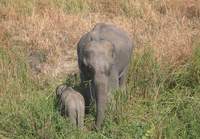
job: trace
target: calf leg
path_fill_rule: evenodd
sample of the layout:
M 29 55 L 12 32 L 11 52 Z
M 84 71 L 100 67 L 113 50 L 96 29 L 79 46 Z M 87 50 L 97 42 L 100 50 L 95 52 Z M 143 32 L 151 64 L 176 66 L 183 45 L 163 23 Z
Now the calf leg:
M 70 120 L 74 126 L 77 126 L 77 118 L 76 111 L 73 109 L 74 110 L 70 109 L 69 110 L 68 115 Z
M 78 118 L 77 122 L 78 120 L 77 124 L 78 122 L 78 127 L 82 129 L 84 126 L 84 115 L 85 111 L 84 110 L 84 106 L 80 106 L 78 114 Z M 84 105 L 84 104 L 83 103 L 83 105 Z

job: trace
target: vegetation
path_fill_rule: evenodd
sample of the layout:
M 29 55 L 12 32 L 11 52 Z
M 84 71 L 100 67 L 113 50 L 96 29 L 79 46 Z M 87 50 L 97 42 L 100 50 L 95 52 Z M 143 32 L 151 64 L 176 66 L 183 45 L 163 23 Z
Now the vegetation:
M 194 0 L 179 2 L 179 0 L 168 1 L 146 0 L 115 0 L 105 1 L 101 0 L 97 1 L 87 0 L 14 0 L 1 0 L 0 3 L 0 138 L 93 138 L 102 138 L 127 139 L 170 138 L 193 139 L 200 137 L 199 129 L 200 125 L 200 42 L 199 38 L 200 34 L 200 4 Z M 90 130 L 94 121 L 94 112 L 86 116 L 85 121 L 85 129 L 81 131 L 73 127 L 68 120 L 63 118 L 59 113 L 57 107 L 57 101 L 55 97 L 55 87 L 61 83 L 65 83 L 75 88 L 79 88 L 80 79 L 76 69 L 64 71 L 62 60 L 66 61 L 68 69 L 76 67 L 76 44 L 81 36 L 93 26 L 96 22 L 110 22 L 116 24 L 129 32 L 137 47 L 135 48 L 127 77 L 126 89 L 117 90 L 113 92 L 113 98 L 108 107 L 105 120 L 101 131 L 97 132 Z M 37 51 L 42 52 L 42 59 L 40 64 L 42 68 L 40 73 L 34 74 L 30 66 L 29 58 L 32 51 Z

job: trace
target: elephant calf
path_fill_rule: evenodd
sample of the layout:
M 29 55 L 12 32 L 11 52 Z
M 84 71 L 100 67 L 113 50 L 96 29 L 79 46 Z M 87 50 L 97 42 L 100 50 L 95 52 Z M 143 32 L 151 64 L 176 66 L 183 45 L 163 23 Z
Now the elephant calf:
M 61 109 L 61 114 L 64 116 L 69 116 L 70 121 L 76 126 L 80 128 L 83 128 L 84 124 L 84 118 L 85 106 L 85 102 L 83 96 L 81 94 L 70 87 L 68 87 L 65 85 L 61 85 L 57 87 L 56 92 L 57 97 L 59 101 L 60 111 Z

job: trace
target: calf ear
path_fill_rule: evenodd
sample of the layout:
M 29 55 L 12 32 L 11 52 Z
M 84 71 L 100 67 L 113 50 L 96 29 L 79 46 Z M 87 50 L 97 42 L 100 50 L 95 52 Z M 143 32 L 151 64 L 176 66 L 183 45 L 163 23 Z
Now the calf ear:
M 56 89 L 56 96 L 59 97 L 61 96 L 62 92 L 66 89 L 66 85 L 62 84 L 63 85 L 59 85 Z
M 61 90 L 59 86 L 58 86 L 55 91 L 57 97 L 59 97 L 61 94 Z

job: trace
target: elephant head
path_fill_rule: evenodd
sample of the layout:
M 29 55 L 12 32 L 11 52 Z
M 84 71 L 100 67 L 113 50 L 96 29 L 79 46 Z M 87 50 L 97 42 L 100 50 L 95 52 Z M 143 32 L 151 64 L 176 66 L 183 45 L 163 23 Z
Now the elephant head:
M 56 89 L 56 95 L 58 98 L 61 97 L 61 96 L 63 92 L 67 87 L 65 84 L 61 84 L 63 85 L 59 85 Z
M 110 74 L 115 57 L 114 47 L 112 43 L 108 41 L 102 40 L 98 40 L 100 41 L 92 41 L 88 43 L 85 47 L 83 57 L 83 63 L 87 68 L 89 74 L 90 74 L 92 81 L 92 87 L 94 91 L 96 100 L 96 128 L 99 129 L 103 121 L 104 117 L 105 110 L 108 97 L 109 85 L 109 80 Z

